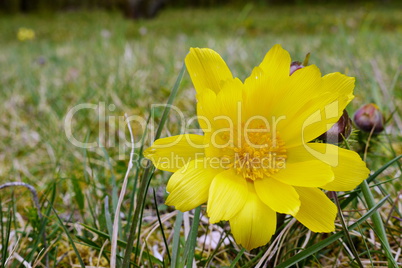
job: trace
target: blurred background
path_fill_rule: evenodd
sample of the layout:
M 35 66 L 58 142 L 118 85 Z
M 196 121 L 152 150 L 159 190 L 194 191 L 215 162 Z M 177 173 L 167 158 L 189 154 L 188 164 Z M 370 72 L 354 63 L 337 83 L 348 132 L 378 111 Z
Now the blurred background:
M 252 3 L 260 6 L 273 5 L 291 5 L 322 4 L 351 5 L 359 3 L 362 4 L 368 1 L 356 0 L 330 0 L 325 2 L 317 0 L 252 0 L 248 1 L 236 0 L 195 0 L 191 1 L 185 0 L 82 0 L 30 0 L 3 0 L 0 4 L 0 10 L 11 13 L 46 11 L 56 11 L 86 9 L 120 10 L 129 17 L 134 19 L 143 18 L 151 18 L 157 15 L 157 13 L 165 7 L 172 8 L 176 8 L 213 7 L 229 5 L 241 6 L 248 3 Z M 378 1 L 372 1 L 382 5 L 386 4 L 390 4 L 393 0 L 382 0 Z

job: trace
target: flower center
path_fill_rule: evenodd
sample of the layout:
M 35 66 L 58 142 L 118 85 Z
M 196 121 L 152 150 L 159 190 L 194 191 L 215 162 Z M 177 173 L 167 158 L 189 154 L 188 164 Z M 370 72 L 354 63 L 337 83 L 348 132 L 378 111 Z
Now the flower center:
M 242 140 L 241 145 L 228 148 L 232 151 L 229 158 L 230 162 L 225 168 L 234 168 L 237 174 L 241 174 L 246 179 L 253 180 L 260 179 L 264 177 L 268 177 L 285 167 L 285 163 L 287 156 L 284 142 L 280 138 L 278 133 L 272 134 L 268 132 L 256 132 L 247 134 Z

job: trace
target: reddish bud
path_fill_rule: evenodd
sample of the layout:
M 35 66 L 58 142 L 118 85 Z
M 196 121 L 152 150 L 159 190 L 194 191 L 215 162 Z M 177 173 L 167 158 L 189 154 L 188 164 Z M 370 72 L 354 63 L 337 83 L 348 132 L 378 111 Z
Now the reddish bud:
M 296 71 L 299 69 L 300 69 L 304 67 L 301 62 L 295 61 L 291 63 L 290 68 L 290 75 L 291 75 Z
M 354 115 L 354 122 L 357 127 L 361 130 L 365 132 L 369 132 L 373 131 L 374 134 L 378 134 L 384 130 L 384 118 L 379 108 L 376 104 L 370 103 L 359 108 Z
M 335 144 L 341 142 L 349 137 L 352 131 L 352 122 L 348 115 L 347 111 L 345 110 L 344 110 L 342 115 L 336 123 L 326 132 L 319 137 L 317 138 L 323 141 L 328 143 Z
M 310 53 L 307 53 L 303 62 L 304 63 L 298 62 L 300 61 L 295 61 L 291 63 L 290 68 L 290 75 L 291 75 L 296 71 L 307 66 L 308 66 L 309 59 L 310 57 Z

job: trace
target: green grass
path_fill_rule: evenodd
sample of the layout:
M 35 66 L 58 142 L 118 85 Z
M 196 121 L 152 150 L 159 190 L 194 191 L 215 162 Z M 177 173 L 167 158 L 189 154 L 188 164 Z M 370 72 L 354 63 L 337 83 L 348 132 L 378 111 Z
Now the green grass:
M 23 188 L 1 189 L 0 264 L 14 252 L 6 267 L 20 267 L 17 254 L 33 265 L 37 261 L 44 265 L 48 257 L 49 267 L 68 267 L 72 264 L 80 265 L 80 259 L 86 265 L 108 266 L 110 258 L 110 235 L 117 201 L 129 159 L 130 147 L 121 146 L 123 140 L 130 141 L 128 129 L 118 120 L 124 120 L 124 114 L 141 116 L 146 122 L 152 104 L 166 103 L 182 67 L 184 58 L 190 47 L 209 47 L 220 53 L 236 76 L 245 79 L 273 44 L 279 43 L 290 52 L 293 60 L 303 60 L 306 53 L 311 52 L 310 63 L 319 66 L 323 74 L 338 71 L 356 77 L 355 99 L 347 110 L 352 114 L 363 103 L 376 102 L 388 120 L 387 131 L 371 141 L 367 156 L 368 165 L 374 172 L 402 153 L 401 123 L 402 91 L 401 69 L 402 55 L 402 10 L 400 6 L 370 5 L 348 7 L 324 6 L 218 8 L 214 9 L 165 10 L 157 19 L 137 22 L 126 20 L 119 13 L 92 12 L 69 12 L 54 14 L 0 16 L 0 184 L 18 180 L 33 185 L 38 193 L 44 219 L 38 218 L 29 192 Z M 262 260 L 267 250 L 277 250 L 269 266 L 289 260 L 301 248 L 307 248 L 327 239 L 328 235 L 311 234 L 296 221 L 273 249 L 268 245 L 250 253 L 244 252 L 233 242 L 219 249 L 208 249 L 194 242 L 198 231 L 190 226 L 189 239 L 179 232 L 172 236 L 174 229 L 185 231 L 180 223 L 199 219 L 187 214 L 178 214 L 164 204 L 166 182 L 171 174 L 158 172 L 152 176 L 136 166 L 129 179 L 127 192 L 122 204 L 117 264 L 123 261 L 135 207 L 142 207 L 142 217 L 139 244 L 135 241 L 131 260 L 140 265 L 161 264 L 154 256 L 153 245 L 163 254 L 165 267 L 173 262 L 184 265 L 193 254 L 198 266 L 228 266 L 236 259 L 235 267 L 252 267 Z M 387 238 L 394 255 L 401 243 L 401 209 L 398 197 L 402 191 L 400 159 L 369 183 L 376 203 L 389 193 L 389 198 L 378 210 L 384 222 Z M 345 237 L 319 249 L 299 260 L 298 266 L 331 267 L 340 265 L 357 266 Z M 380 250 L 379 239 L 373 244 L 372 237 L 376 231 L 374 222 L 366 219 L 350 233 L 363 265 L 386 265 L 386 254 Z M 89 109 L 76 112 L 72 128 L 74 136 L 79 141 L 100 142 L 105 148 L 83 149 L 72 145 L 65 135 L 64 120 L 70 108 L 83 103 L 97 105 L 105 110 Z M 195 96 L 189 76 L 185 73 L 173 102 L 188 118 L 195 114 Z M 344 209 L 346 224 L 350 225 L 366 213 L 364 197 L 359 191 Z M 160 135 L 176 134 L 180 132 L 179 117 L 172 110 Z M 25 42 L 17 41 L 16 34 L 20 26 L 35 30 L 36 39 Z M 134 140 L 139 142 L 143 134 L 140 124 L 133 123 Z M 209 231 L 209 224 L 200 218 L 198 237 Z M 157 108 L 152 119 L 156 127 L 162 120 L 163 109 Z M 350 145 L 357 151 L 364 152 L 356 134 Z M 225 223 L 215 227 L 224 232 L 221 241 L 230 233 Z M 48 255 L 44 257 L 42 231 L 46 237 Z M 143 199 L 133 195 L 138 189 L 147 194 Z M 339 219 L 336 232 L 343 233 Z M 347 196 L 339 194 L 341 205 Z M 170 258 L 164 249 L 169 244 Z M 146 145 L 150 144 L 150 136 L 146 135 Z M 73 250 L 80 252 L 79 259 Z

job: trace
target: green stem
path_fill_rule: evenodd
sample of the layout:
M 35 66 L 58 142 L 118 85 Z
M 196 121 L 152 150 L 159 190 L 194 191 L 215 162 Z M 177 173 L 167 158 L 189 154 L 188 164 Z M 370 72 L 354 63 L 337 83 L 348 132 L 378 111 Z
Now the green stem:
M 193 266 L 193 262 L 195 247 L 196 247 L 198 230 L 201 211 L 201 206 L 199 206 L 195 209 L 194 216 L 192 226 L 189 234 L 187 238 L 184 255 L 184 260 L 182 261 L 186 262 L 187 260 L 187 264 L 186 267 L 192 268 L 191 267 Z
M 129 237 L 127 242 L 127 246 L 123 261 L 122 268 L 129 268 L 131 252 L 133 248 L 133 244 L 135 239 L 136 231 L 140 214 L 140 211 L 142 207 L 142 202 L 146 196 L 146 188 L 148 184 L 149 175 L 154 171 L 153 165 L 149 165 L 144 171 L 140 185 L 138 193 L 137 205 L 132 219 L 132 225 L 131 225 Z M 162 132 L 163 127 L 165 123 L 173 101 L 177 94 L 178 89 L 185 70 L 184 64 L 174 85 L 171 93 L 162 115 L 161 121 L 157 129 L 157 132 L 155 136 L 155 140 L 159 138 Z
M 362 268 L 364 267 L 359 257 L 359 255 L 355 247 L 352 239 L 347 228 L 347 226 L 341 209 L 338 197 L 336 192 L 332 192 L 332 195 L 334 199 L 336 205 L 338 209 L 338 214 L 341 221 L 342 226 L 346 239 L 348 242 L 350 250 L 351 250 L 356 262 L 357 262 L 358 266 Z
M 180 231 L 183 219 L 183 212 L 179 211 L 177 211 L 176 222 L 175 222 L 173 239 L 172 256 L 171 264 L 171 268 L 176 268 L 179 256 L 180 246 Z
M 128 268 L 130 264 L 130 258 L 131 254 L 134 244 L 135 236 L 138 223 L 141 205 L 141 201 L 145 198 L 146 194 L 145 190 L 148 183 L 147 179 L 150 172 L 151 172 L 150 168 L 146 168 L 144 172 L 140 186 L 139 191 L 137 202 L 137 206 L 134 213 L 132 220 L 132 224 L 130 230 L 130 234 L 127 242 L 127 246 L 122 266 L 124 268 Z
M 391 250 L 383 223 L 383 222 L 380 215 L 378 211 L 375 211 L 371 216 L 374 225 L 374 229 L 379 239 L 383 249 L 387 257 L 388 265 L 388 267 L 397 267 L 397 265 L 391 252 Z M 364 197 L 367 204 L 368 208 L 369 209 L 373 208 L 376 204 L 373 196 L 371 192 L 368 184 L 366 180 L 365 179 L 360 186 Z
M 276 268 L 285 268 L 292 267 L 296 264 L 318 252 L 324 248 L 335 242 L 344 236 L 344 231 L 340 231 L 323 240 L 320 241 L 307 248 L 276 266 Z M 354 229 L 364 222 L 370 217 L 371 217 L 376 210 L 384 204 L 388 196 L 379 201 L 373 208 L 369 209 L 365 215 L 364 215 L 354 223 L 347 228 L 348 232 Z M 394 266 L 397 267 L 399 266 Z

